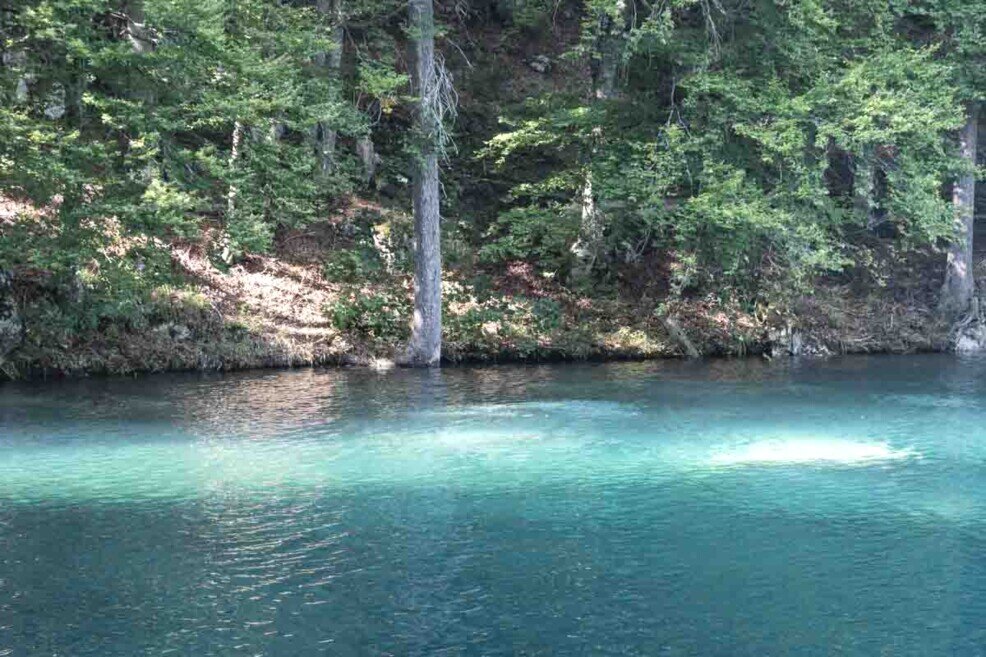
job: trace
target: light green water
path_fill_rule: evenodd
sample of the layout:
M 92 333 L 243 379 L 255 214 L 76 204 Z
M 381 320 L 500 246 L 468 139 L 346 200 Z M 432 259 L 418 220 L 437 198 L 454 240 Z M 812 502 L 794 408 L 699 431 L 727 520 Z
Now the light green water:
M 986 362 L 935 356 L 769 365 L 757 361 L 451 369 L 440 372 L 304 371 L 218 377 L 171 376 L 0 387 L 0 655 L 614 654 L 673 655 L 985 654 L 986 636 Z

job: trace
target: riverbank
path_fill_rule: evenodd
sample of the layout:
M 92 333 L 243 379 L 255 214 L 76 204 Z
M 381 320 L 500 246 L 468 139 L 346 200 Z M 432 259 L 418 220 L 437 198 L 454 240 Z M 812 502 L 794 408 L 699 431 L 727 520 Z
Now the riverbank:
M 7 354 L 1 369 L 7 379 L 190 370 L 214 371 L 323 365 L 378 366 L 390 364 L 406 339 L 412 288 L 409 276 L 399 271 L 351 271 L 336 258 L 326 264 L 328 229 L 280 234 L 274 255 L 247 255 L 232 267 L 217 266 L 202 244 L 176 243 L 167 246 L 176 283 L 154 287 L 138 310 L 124 320 L 102 318 L 87 330 L 66 330 L 53 320 L 52 306 L 64 292 L 47 286 L 37 272 L 15 272 L 12 288 L 23 322 L 23 340 Z M 948 350 L 948 331 L 934 313 L 934 292 L 927 273 L 895 276 L 881 286 L 848 281 L 826 281 L 782 309 L 767 307 L 747 309 L 709 297 L 671 300 L 623 291 L 604 298 L 580 294 L 539 273 L 531 265 L 519 262 L 491 272 L 448 270 L 445 286 L 445 357 L 448 362 L 527 362 L 674 358 L 692 355 L 727 357 L 824 356 L 857 353 L 910 353 Z

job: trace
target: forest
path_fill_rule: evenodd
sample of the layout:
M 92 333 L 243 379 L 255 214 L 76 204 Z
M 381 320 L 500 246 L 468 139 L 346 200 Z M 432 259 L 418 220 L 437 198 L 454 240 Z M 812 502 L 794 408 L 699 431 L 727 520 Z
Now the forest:
M 982 0 L 44 0 L 1 0 L 0 13 L 0 371 L 4 377 L 263 366 L 646 358 L 683 355 L 779 355 L 967 350 L 986 348 L 986 324 L 977 295 L 976 192 L 979 108 L 986 95 L 986 3 Z

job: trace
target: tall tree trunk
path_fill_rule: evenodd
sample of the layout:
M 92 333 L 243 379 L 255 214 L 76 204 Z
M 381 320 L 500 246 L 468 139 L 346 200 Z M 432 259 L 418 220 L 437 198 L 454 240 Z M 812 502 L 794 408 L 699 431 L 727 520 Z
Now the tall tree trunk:
M 959 135 L 960 156 L 966 161 L 968 168 L 956 181 L 953 187 L 953 201 L 955 216 L 955 237 L 948 251 L 945 278 L 942 290 L 940 306 L 944 316 L 954 320 L 967 311 L 971 305 L 975 290 L 973 271 L 973 243 L 976 157 L 978 130 L 978 105 L 971 102 L 967 108 L 966 121 Z
M 71 124 L 77 127 L 82 127 L 85 118 L 83 100 L 88 84 L 86 72 L 83 65 L 76 62 L 66 94 L 66 110 L 67 116 Z
M 126 0 L 122 5 L 125 21 L 122 37 L 128 42 L 133 53 L 143 58 L 155 50 L 156 33 L 146 23 L 144 7 L 144 0 Z M 125 93 L 131 98 L 140 102 L 145 108 L 145 114 L 152 115 L 152 109 L 156 102 L 155 90 L 150 86 L 137 67 L 133 65 L 130 70 L 127 80 Z M 148 181 L 158 176 L 163 169 L 161 160 L 157 157 L 156 161 L 147 161 L 142 174 Z M 159 152 L 163 152 L 164 145 L 159 137 L 153 138 Z
M 213 246 L 213 252 L 226 264 L 232 264 L 232 254 L 229 227 L 236 216 L 238 195 L 239 190 L 235 182 L 236 171 L 241 154 L 246 129 L 242 121 L 235 119 L 231 139 L 231 148 L 227 164 L 230 180 L 227 192 L 226 204 L 226 211 L 222 228 Z
M 12 371 L 9 367 L 5 367 L 5 359 L 7 355 L 22 344 L 24 337 L 24 324 L 18 311 L 13 292 L 13 271 L 0 269 L 0 371 L 5 372 L 10 375 Z
M 244 132 L 244 127 L 241 121 L 235 120 L 231 140 L 231 146 L 230 155 L 228 161 L 228 168 L 231 175 L 235 175 L 235 169 L 240 155 L 240 151 Z M 228 224 L 235 213 L 238 190 L 234 182 L 230 182 L 227 195 L 226 223 Z
M 13 101 L 16 103 L 24 103 L 28 101 L 30 96 L 30 85 L 32 81 L 30 73 L 22 72 L 16 79 L 13 94 Z M 26 71 L 27 58 L 27 53 L 24 49 L 15 51 L 5 51 L 2 55 L 2 64 L 4 68 L 12 68 Z
M 858 155 L 854 157 L 854 165 L 852 170 L 854 207 L 865 220 L 866 227 L 870 232 L 888 234 L 888 227 L 883 225 L 886 218 L 886 206 L 889 194 L 889 181 L 888 172 L 895 167 L 896 148 L 891 145 L 883 144 L 875 146 L 868 146 Z
M 146 25 L 143 0 L 128 0 L 124 5 L 124 13 L 126 17 L 126 24 L 124 30 L 124 36 L 129 43 L 133 52 L 139 55 L 143 55 L 153 52 L 155 45 L 155 39 L 154 32 Z M 153 105 L 155 97 L 153 90 L 149 88 L 136 76 L 140 74 L 133 73 L 131 85 L 138 88 L 134 97 Z
M 593 185 L 591 162 L 587 162 L 581 191 L 580 206 L 580 226 L 577 240 L 572 249 L 575 261 L 571 277 L 578 282 L 584 282 L 588 280 L 601 253 L 605 235 L 604 216 L 597 206 Z
M 618 81 L 627 33 L 631 27 L 632 13 L 632 0 L 617 0 L 615 16 L 605 12 L 599 14 L 597 27 L 598 31 L 592 60 L 590 64 L 592 79 L 592 98 L 596 101 L 616 100 L 620 95 Z M 572 275 L 577 282 L 588 279 L 603 250 L 605 230 L 605 217 L 598 207 L 593 184 L 592 164 L 593 152 L 586 157 L 584 178 L 580 198 L 581 217 L 578 239 L 571 249 L 575 259 Z M 598 132 L 593 139 L 594 143 L 602 134 Z M 591 151 L 595 151 L 595 142 L 591 147 Z
M 376 152 L 371 135 L 365 135 L 358 138 L 356 145 L 356 151 L 363 165 L 364 177 L 364 183 L 368 185 L 372 186 L 376 177 L 376 171 L 381 158 Z
M 872 147 L 866 147 L 863 152 L 854 157 L 853 178 L 853 203 L 859 215 L 865 218 L 867 228 L 872 230 L 875 224 L 876 190 L 876 176 L 875 155 Z
M 418 150 L 413 159 L 414 253 L 415 262 L 414 283 L 414 308 L 411 339 L 404 360 L 406 365 L 431 367 L 440 365 L 442 320 L 441 315 L 441 275 L 438 143 L 441 128 L 437 104 L 438 79 L 436 73 L 434 42 L 434 21 L 432 0 L 409 0 L 409 6 L 412 71 L 412 91 L 416 97 L 415 126 Z
M 151 32 L 146 25 L 143 4 L 143 0 L 128 0 L 124 5 L 124 13 L 126 17 L 125 36 L 130 43 L 133 51 L 139 54 L 145 54 L 151 52 L 154 47 L 153 38 Z
M 316 65 L 323 69 L 328 78 L 338 79 L 341 66 L 345 34 L 344 14 L 342 4 L 344 0 L 317 0 L 316 5 L 317 12 L 327 19 L 332 21 L 332 40 L 333 48 L 327 52 L 323 52 L 316 54 Z M 334 168 L 335 153 L 338 137 L 337 132 L 324 121 L 320 121 L 313 129 L 316 155 L 318 159 L 320 171 L 324 174 L 329 172 Z
M 592 64 L 593 95 L 599 100 L 608 100 L 618 97 L 618 80 L 621 61 L 623 57 L 627 33 L 630 27 L 632 0 L 617 0 L 615 16 L 603 11 L 598 18 L 598 32 Z

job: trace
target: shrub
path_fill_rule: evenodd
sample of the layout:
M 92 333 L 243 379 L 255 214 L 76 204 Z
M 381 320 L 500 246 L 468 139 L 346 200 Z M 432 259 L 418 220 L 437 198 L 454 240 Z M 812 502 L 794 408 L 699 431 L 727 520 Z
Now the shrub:
M 363 288 L 351 288 L 340 299 L 327 307 L 325 311 L 335 328 L 341 331 L 358 337 L 375 347 L 388 346 L 392 347 L 407 341 L 409 334 L 410 312 L 410 303 L 401 290 L 391 289 L 368 293 Z

